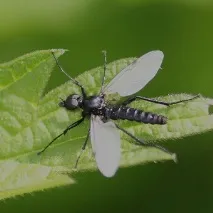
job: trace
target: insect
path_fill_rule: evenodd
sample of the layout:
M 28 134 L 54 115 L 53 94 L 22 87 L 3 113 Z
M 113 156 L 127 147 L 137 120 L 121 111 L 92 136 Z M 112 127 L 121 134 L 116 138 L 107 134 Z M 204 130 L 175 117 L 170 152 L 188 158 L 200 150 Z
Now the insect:
M 139 109 L 131 108 L 126 105 L 138 99 L 168 106 L 191 100 L 197 97 L 197 96 L 188 99 L 169 103 L 143 97 L 139 96 L 134 96 L 129 98 L 119 105 L 111 105 L 105 101 L 105 95 L 117 93 L 123 97 L 133 95 L 144 87 L 157 73 L 162 63 L 164 55 L 160 50 L 149 52 L 136 60 L 125 68 L 112 79 L 108 85 L 104 86 L 106 69 L 107 69 L 106 51 L 103 51 L 104 59 L 104 66 L 100 92 L 96 95 L 88 97 L 84 88 L 81 84 L 66 73 L 60 65 L 56 56 L 52 53 L 58 67 L 69 79 L 81 89 L 81 95 L 77 94 L 72 94 L 67 97 L 66 100 L 62 100 L 58 105 L 71 111 L 78 108 L 82 109 L 82 117 L 70 125 L 60 134 L 55 138 L 41 151 L 37 154 L 43 153 L 55 140 L 64 135 L 70 130 L 82 123 L 86 117 L 89 117 L 91 120 L 86 139 L 82 147 L 82 151 L 84 150 L 87 144 L 90 135 L 92 147 L 98 168 L 103 175 L 107 177 L 112 177 L 116 172 L 119 166 L 120 158 L 120 135 L 118 129 L 133 139 L 139 145 L 155 147 L 164 151 L 165 152 L 172 154 L 170 151 L 159 145 L 146 142 L 138 138 L 115 123 L 111 120 L 127 119 L 126 120 L 152 124 L 165 125 L 167 122 L 167 117 L 149 112 L 145 112 Z M 76 168 L 80 158 L 80 154 L 76 162 Z

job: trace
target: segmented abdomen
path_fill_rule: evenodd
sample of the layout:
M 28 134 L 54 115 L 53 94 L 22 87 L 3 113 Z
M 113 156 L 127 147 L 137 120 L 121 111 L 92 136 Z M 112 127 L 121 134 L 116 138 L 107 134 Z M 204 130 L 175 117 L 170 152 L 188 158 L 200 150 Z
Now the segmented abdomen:
M 114 120 L 122 119 L 122 120 L 126 119 L 127 120 L 140 122 L 152 124 L 166 124 L 167 122 L 167 118 L 161 115 L 159 115 L 149 112 L 145 112 L 141 110 L 128 107 L 124 106 L 113 106 L 111 107 L 106 107 L 106 109 L 105 113 L 106 117 L 111 119 Z

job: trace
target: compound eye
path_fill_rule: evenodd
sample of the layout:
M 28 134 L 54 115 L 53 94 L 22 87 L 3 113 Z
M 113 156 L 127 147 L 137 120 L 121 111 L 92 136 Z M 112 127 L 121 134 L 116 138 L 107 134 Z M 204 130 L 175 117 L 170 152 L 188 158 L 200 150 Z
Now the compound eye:
M 78 105 L 78 103 L 77 99 L 73 98 L 71 100 L 71 104 L 73 107 L 77 107 Z
M 72 95 L 71 96 L 72 99 L 76 99 L 76 100 L 80 98 L 80 96 L 76 94 Z
M 71 110 L 77 108 L 79 106 L 79 102 L 78 101 L 80 97 L 79 95 L 74 95 L 76 94 L 68 96 L 65 102 L 65 106 L 66 108 Z

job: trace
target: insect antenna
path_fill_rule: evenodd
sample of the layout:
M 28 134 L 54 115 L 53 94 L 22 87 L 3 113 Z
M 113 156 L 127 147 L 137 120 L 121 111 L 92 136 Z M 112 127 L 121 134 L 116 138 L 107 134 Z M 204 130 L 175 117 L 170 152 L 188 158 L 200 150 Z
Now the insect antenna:
M 107 64 L 107 51 L 105 50 L 102 51 L 104 58 L 104 71 L 102 79 L 101 86 L 100 95 L 103 91 L 103 88 L 105 80 L 105 75 L 107 67 L 106 68 Z
M 78 81 L 73 78 L 67 73 L 65 72 L 59 63 L 59 62 L 54 53 L 55 52 L 51 52 L 56 62 L 56 64 L 59 68 L 61 72 L 65 74 L 73 83 L 81 88 L 82 93 L 83 97 L 86 97 L 86 95 L 85 91 L 83 87 Z

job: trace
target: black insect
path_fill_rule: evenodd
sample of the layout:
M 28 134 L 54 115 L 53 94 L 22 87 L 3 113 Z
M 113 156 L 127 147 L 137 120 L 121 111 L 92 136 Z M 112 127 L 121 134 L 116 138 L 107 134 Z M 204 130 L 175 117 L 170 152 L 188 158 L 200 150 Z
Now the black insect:
M 114 120 L 125 119 L 131 121 L 135 121 L 144 123 L 164 125 L 167 123 L 167 117 L 149 112 L 145 112 L 141 110 L 128 107 L 126 105 L 138 99 L 168 106 L 191 100 L 198 96 L 189 99 L 168 103 L 155 100 L 139 96 L 135 96 L 128 99 L 119 105 L 110 105 L 105 102 L 105 95 L 117 93 L 121 96 L 129 96 L 139 91 L 155 76 L 161 65 L 164 56 L 161 51 L 152 51 L 142 56 L 125 68 L 118 74 L 114 78 L 108 85 L 104 87 L 105 74 L 106 70 L 106 52 L 103 50 L 105 62 L 104 65 L 104 70 L 101 89 L 99 94 L 94 96 L 87 96 L 83 86 L 77 81 L 71 77 L 63 70 L 53 52 L 53 55 L 60 70 L 68 76 L 72 81 L 75 84 L 81 89 L 81 95 L 75 94 L 69 95 L 66 100 L 61 101 L 58 105 L 72 111 L 77 108 L 82 108 L 82 118 L 68 126 L 64 131 L 50 142 L 39 154 L 43 152 L 57 139 L 61 136 L 66 134 L 68 131 L 82 123 L 86 117 L 90 117 L 91 119 L 90 127 L 88 131 L 87 136 L 82 148 L 83 151 L 87 144 L 90 135 L 93 150 L 98 167 L 102 174 L 107 177 L 113 176 L 119 167 L 120 155 L 120 137 L 118 129 L 134 139 L 139 145 L 155 147 L 171 154 L 167 149 L 156 144 L 151 143 L 147 143 L 133 135 L 113 122 L 111 121 Z M 80 155 L 76 162 L 76 168 L 80 157 Z

